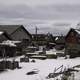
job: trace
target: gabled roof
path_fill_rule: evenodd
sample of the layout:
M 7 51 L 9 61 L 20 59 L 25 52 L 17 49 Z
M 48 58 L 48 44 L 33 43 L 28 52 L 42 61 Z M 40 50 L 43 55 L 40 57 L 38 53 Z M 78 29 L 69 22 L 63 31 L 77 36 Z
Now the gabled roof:
M 6 32 L 10 35 L 14 33 L 15 31 L 21 27 L 22 27 L 27 34 L 31 36 L 31 34 L 25 29 L 23 25 L 0 25 L 0 31 L 2 31 Z
M 65 38 L 65 40 L 66 40 L 70 33 L 73 32 L 75 37 L 79 44 L 80 42 L 80 29 L 77 29 L 71 28 L 67 34 Z
M 75 29 L 75 30 L 80 36 L 80 30 L 79 29 Z
M 4 35 L 10 40 L 12 40 L 11 36 L 6 33 L 7 32 L 0 31 L 0 36 Z
M 70 33 L 70 32 L 79 33 L 77 31 L 78 29 L 71 28 L 68 32 L 65 38 L 66 39 Z
M 9 33 L 7 34 L 12 34 L 15 30 L 19 28 L 21 25 L 0 25 L 0 31 L 3 31 Z
M 0 35 L 1 35 L 5 32 L 0 31 Z

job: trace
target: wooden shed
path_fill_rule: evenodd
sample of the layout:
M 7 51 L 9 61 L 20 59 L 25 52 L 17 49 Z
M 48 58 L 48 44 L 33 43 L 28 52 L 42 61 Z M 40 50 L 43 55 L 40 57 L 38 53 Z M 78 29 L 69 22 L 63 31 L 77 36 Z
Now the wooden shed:
M 66 44 L 65 49 L 65 53 L 66 55 L 70 55 L 70 57 L 75 57 L 80 56 L 80 30 L 79 29 L 75 29 L 71 28 L 65 38 Z

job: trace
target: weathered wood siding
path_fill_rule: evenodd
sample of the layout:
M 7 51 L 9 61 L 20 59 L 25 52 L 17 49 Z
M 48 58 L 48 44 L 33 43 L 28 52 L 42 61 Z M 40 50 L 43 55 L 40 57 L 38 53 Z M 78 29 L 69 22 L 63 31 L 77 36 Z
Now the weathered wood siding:
M 71 31 L 67 37 L 65 41 L 66 41 L 65 54 L 68 54 L 72 57 L 80 56 L 80 44 L 78 42 L 78 38 L 76 36 L 78 35 L 73 31 Z
M 5 40 L 9 40 L 8 36 L 7 38 L 4 34 L 2 35 L 0 35 L 0 43 Z
M 77 43 L 76 34 L 74 32 L 70 32 L 69 36 L 66 38 L 66 43 L 75 44 Z
M 14 40 L 18 40 L 29 39 L 30 41 L 30 37 L 23 28 L 19 27 L 21 28 L 19 28 L 11 35 Z

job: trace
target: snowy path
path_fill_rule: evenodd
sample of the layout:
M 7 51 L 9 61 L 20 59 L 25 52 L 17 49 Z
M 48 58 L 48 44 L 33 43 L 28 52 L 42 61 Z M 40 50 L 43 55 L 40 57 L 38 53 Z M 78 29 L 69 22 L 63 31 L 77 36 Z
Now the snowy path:
M 20 65 L 22 68 L 21 69 L 9 70 L 5 72 L 1 73 L 0 74 L 0 80 L 46 80 L 46 78 L 45 77 L 50 73 L 54 72 L 55 66 L 57 68 L 62 65 L 64 65 L 64 67 L 72 67 L 76 65 L 79 65 L 80 63 L 80 58 L 77 58 L 73 59 L 54 59 L 40 60 L 36 60 L 36 62 L 34 63 L 28 62 L 30 63 L 20 63 Z M 34 69 L 38 69 L 39 71 L 39 73 L 38 74 L 30 75 L 26 75 L 26 73 Z M 78 76 L 79 79 L 76 80 L 79 80 L 80 78 L 79 76 Z

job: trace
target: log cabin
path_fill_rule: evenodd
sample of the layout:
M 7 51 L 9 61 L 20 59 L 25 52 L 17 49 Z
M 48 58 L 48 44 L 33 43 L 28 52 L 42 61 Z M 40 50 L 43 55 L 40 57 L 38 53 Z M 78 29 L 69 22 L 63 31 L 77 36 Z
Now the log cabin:
M 75 29 L 71 28 L 67 34 L 65 38 L 65 53 L 66 55 L 70 55 L 71 58 L 80 56 L 80 29 Z

